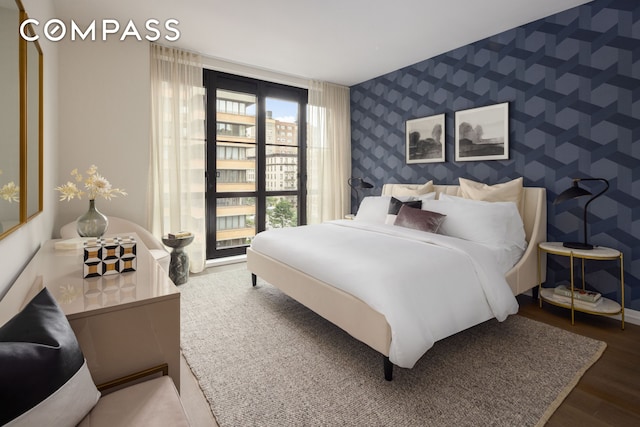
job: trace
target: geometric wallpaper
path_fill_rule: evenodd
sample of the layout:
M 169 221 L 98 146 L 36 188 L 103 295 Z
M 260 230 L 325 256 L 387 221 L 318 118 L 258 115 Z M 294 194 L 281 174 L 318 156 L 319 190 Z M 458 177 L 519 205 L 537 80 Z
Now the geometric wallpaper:
M 610 189 L 589 206 L 588 231 L 590 243 L 615 248 L 623 252 L 625 272 L 625 306 L 640 311 L 640 0 L 596 0 L 590 3 L 524 25 L 351 87 L 352 176 L 361 177 L 375 185 L 364 194 L 378 194 L 385 182 L 421 183 L 431 179 L 440 184 L 457 184 L 459 176 L 494 185 L 523 175 L 525 186 L 541 186 L 547 188 L 548 241 L 582 241 L 582 218 L 585 198 L 552 205 L 556 196 L 571 185 L 571 177 L 596 177 L 609 179 Z M 509 103 L 509 160 L 454 162 L 454 111 L 504 102 Z M 408 164 L 405 158 L 405 120 L 445 113 L 445 163 Z M 615 261 L 586 263 L 587 284 L 609 298 L 620 301 L 619 267 Z M 548 256 L 548 284 L 569 280 L 568 263 L 564 257 Z M 580 184 L 595 194 L 604 187 L 597 181 Z

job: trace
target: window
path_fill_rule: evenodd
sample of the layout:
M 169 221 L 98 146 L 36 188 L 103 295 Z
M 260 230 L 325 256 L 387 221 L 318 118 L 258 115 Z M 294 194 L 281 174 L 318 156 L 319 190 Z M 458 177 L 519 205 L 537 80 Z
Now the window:
M 306 126 L 298 125 L 306 122 L 307 90 L 206 70 L 204 76 L 207 93 L 207 172 L 208 181 L 207 202 L 207 259 L 244 253 L 256 233 L 269 228 L 294 226 L 306 223 L 306 204 L 305 175 L 299 172 L 306 170 Z

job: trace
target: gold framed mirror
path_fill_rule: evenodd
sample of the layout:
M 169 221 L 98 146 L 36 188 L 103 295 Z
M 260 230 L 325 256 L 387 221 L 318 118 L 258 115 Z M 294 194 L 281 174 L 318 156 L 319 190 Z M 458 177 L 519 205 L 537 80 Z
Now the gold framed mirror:
M 21 40 L 26 47 L 26 66 L 25 81 L 26 92 L 25 97 L 26 101 L 25 140 L 23 144 L 26 149 L 25 160 L 22 173 L 27 176 L 25 185 L 26 195 L 24 206 L 26 210 L 25 217 L 27 221 L 42 211 L 42 98 L 42 52 L 38 41 L 28 42 Z M 27 26 L 26 31 L 31 35 L 35 35 L 32 26 Z
M 19 4 L 12 0 L 0 0 L 0 55 L 2 59 L 0 63 L 0 114 L 0 238 L 4 237 L 17 228 L 22 223 L 21 218 L 20 176 L 21 156 L 21 92 L 20 39 L 19 35 L 20 13 Z
M 42 127 L 43 59 L 42 51 L 37 41 L 28 42 L 20 37 L 20 24 L 28 17 L 20 0 L 0 0 L 0 73 L 0 240 L 5 237 L 42 211 L 43 141 Z M 35 34 L 33 27 L 27 26 L 26 33 Z

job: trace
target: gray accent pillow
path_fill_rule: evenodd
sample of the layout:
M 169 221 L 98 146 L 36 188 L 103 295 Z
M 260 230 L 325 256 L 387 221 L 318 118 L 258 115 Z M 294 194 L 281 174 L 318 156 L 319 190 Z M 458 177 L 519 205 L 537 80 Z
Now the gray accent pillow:
M 395 225 L 427 232 L 436 233 L 446 216 L 439 213 L 418 209 L 403 205 L 400 209 L 395 222 Z

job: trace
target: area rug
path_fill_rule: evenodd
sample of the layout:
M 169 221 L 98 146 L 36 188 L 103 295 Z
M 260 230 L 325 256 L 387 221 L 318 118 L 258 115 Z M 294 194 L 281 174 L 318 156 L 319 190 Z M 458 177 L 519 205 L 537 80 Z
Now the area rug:
M 250 426 L 528 426 L 543 425 L 585 372 L 602 354 L 607 344 L 518 316 L 510 316 L 505 322 L 489 321 L 438 342 L 421 358 L 412 370 L 395 367 L 393 382 L 384 381 L 381 355 L 263 281 L 253 289 L 249 272 L 243 268 L 191 276 L 188 283 L 181 286 L 181 310 L 182 350 L 221 427 Z

